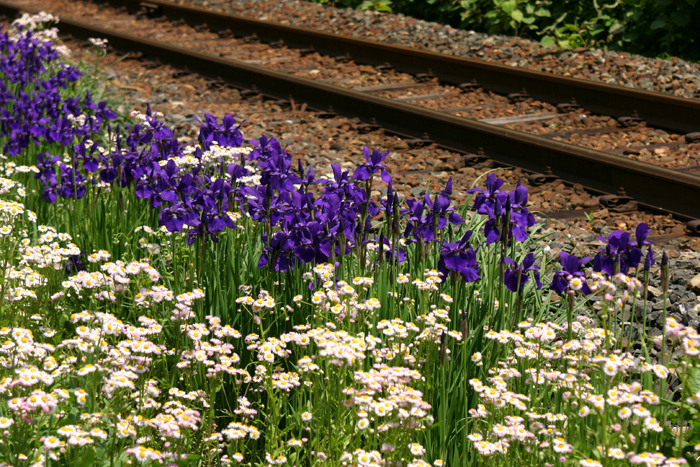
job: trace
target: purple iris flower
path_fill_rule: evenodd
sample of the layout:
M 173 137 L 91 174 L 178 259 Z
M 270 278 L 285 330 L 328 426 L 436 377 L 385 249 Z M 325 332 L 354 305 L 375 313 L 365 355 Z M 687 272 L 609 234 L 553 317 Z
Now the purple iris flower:
M 643 270 L 648 271 L 650 270 L 651 266 L 655 264 L 655 260 L 653 252 L 651 246 L 653 242 L 645 239 L 648 235 L 649 231 L 648 225 L 645 223 L 640 223 L 637 227 L 635 233 L 636 240 L 637 242 L 637 246 L 641 251 L 645 245 L 648 245 L 647 253 L 644 258 Z
M 266 185 L 270 185 L 274 190 L 283 191 L 290 191 L 294 189 L 294 185 L 301 183 L 301 180 L 295 175 L 291 169 L 291 158 L 276 145 L 270 145 L 271 153 L 265 159 L 258 162 L 258 165 L 262 171 L 261 184 Z
M 645 223 L 639 223 L 635 230 L 635 234 L 637 245 L 637 247 L 641 249 L 645 245 L 650 245 L 654 242 L 646 239 L 650 231 L 649 226 Z
M 536 224 L 534 217 L 528 210 L 526 206 L 528 201 L 528 191 L 521 183 L 519 179 L 516 188 L 508 194 L 510 203 L 510 213 L 509 224 L 511 236 L 517 241 L 522 242 L 528 239 L 528 235 L 526 229 Z
M 655 260 L 651 246 L 649 246 L 645 258 L 643 269 L 645 271 L 649 271 L 651 267 L 651 266 L 655 264 Z
M 552 282 L 549 287 L 558 294 L 562 294 L 566 291 L 571 290 L 571 283 L 572 279 L 579 278 L 580 284 L 579 291 L 585 294 L 590 294 L 591 292 L 585 281 L 585 273 L 579 269 L 591 259 L 586 257 L 580 259 L 576 256 L 562 251 L 560 255 L 562 270 L 555 272 Z
M 405 212 L 405 220 L 407 221 L 407 225 L 404 234 L 406 238 L 412 237 L 416 239 L 422 239 L 425 241 L 430 241 L 433 239 L 432 228 L 432 223 L 430 222 L 428 217 L 423 215 L 425 204 L 413 198 L 410 198 L 405 200 L 408 208 Z
M 293 243 L 290 241 L 289 232 L 281 231 L 276 231 L 267 243 L 269 245 L 263 249 L 263 253 L 258 263 L 258 268 L 268 267 L 271 270 L 286 272 L 290 269 L 290 255 L 294 250 Z
M 70 167 L 63 163 L 59 163 L 59 168 L 60 184 L 55 191 L 63 198 L 82 199 L 86 192 L 85 181 L 87 180 L 77 168 Z
M 604 247 L 600 249 L 594 258 L 593 270 L 597 272 L 604 272 L 609 275 L 613 275 L 617 272 L 628 274 L 630 268 L 637 268 L 642 260 L 643 254 L 642 249 L 644 245 L 651 245 L 651 241 L 646 240 L 649 230 L 647 223 L 640 223 L 637 227 L 635 233 L 636 241 L 631 240 L 629 233 L 617 230 L 614 231 L 609 235 L 607 240 L 603 237 L 598 237 L 598 239 L 606 243 Z M 648 260 L 650 268 L 654 261 L 653 254 L 650 249 L 645 264 Z
M 370 153 L 370 149 L 365 146 L 363 148 L 363 154 L 366 161 L 356 168 L 353 174 L 353 179 L 363 181 L 371 178 L 376 172 L 380 171 L 382 180 L 387 183 L 391 181 L 391 178 L 389 174 L 386 170 L 386 165 L 381 163 L 388 157 L 389 151 L 382 153 L 375 149 Z
M 455 208 L 450 206 L 451 202 L 449 196 L 452 191 L 452 179 L 450 178 L 443 190 L 432 199 L 426 192 L 422 202 L 412 198 L 405 201 L 408 206 L 408 210 L 404 211 L 407 226 L 403 236 L 407 238 L 413 237 L 416 240 L 421 240 L 427 242 L 434 241 L 438 233 L 449 224 L 458 225 L 464 224 L 463 219 L 455 212 Z
M 473 204 L 473 209 L 477 211 L 480 214 L 486 214 L 488 215 L 491 210 L 488 204 L 492 204 L 501 192 L 500 189 L 504 182 L 502 179 L 497 179 L 493 173 L 489 173 L 486 178 L 485 184 L 487 190 L 483 190 L 476 187 L 467 191 L 467 194 L 477 194 Z
M 480 279 L 478 263 L 476 259 L 476 251 L 472 249 L 468 242 L 473 232 L 468 230 L 458 242 L 442 242 L 440 249 L 440 258 L 438 264 L 438 270 L 446 276 L 453 272 L 460 274 L 463 279 L 467 282 L 473 282 Z
M 298 159 L 298 175 L 301 183 L 305 188 L 315 183 L 315 176 L 313 166 L 309 165 L 307 170 L 305 173 L 301 159 Z
M 484 203 L 479 210 L 488 215 L 489 217 L 484 226 L 484 233 L 486 237 L 486 243 L 489 244 L 494 243 L 502 237 L 501 228 L 502 228 L 501 224 L 505 221 L 504 215 L 506 210 L 503 206 L 503 201 L 508 202 L 508 199 L 504 192 L 499 195 L 495 196 L 492 203 Z
M 89 92 L 72 97 L 64 97 L 64 91 L 82 75 L 75 67 L 58 64 L 59 56 L 52 42 L 38 40 L 31 31 L 24 30 L 10 39 L 7 33 L 0 34 L 0 71 L 3 75 L 0 97 L 3 107 L 0 111 L 0 135 L 3 139 L 2 151 L 9 155 L 19 155 L 32 145 L 53 144 L 55 152 L 68 153 L 73 159 L 71 163 L 62 165 L 51 157 L 43 157 L 39 159 L 40 172 L 38 177 L 44 184 L 42 198 L 49 203 L 55 202 L 59 196 L 66 198 L 81 198 L 86 190 L 86 184 L 95 181 L 89 174 L 98 170 L 99 162 L 94 156 L 94 144 L 87 153 L 86 141 L 103 132 L 109 120 L 116 118 L 105 102 L 95 103 Z
M 58 181 L 56 173 L 57 163 L 60 160 L 58 156 L 53 156 L 47 152 L 37 154 L 37 162 L 36 166 L 39 172 L 34 175 L 35 179 L 40 179 L 43 184 L 43 192 L 42 199 L 48 203 L 52 203 L 56 202 L 58 196 L 56 190 L 58 186 Z
M 318 182 L 324 186 L 324 191 L 337 193 L 344 192 L 346 187 L 352 184 L 349 178 L 349 174 L 347 171 L 343 171 L 339 164 L 331 164 L 331 170 L 333 174 L 333 179 L 322 179 Z
M 433 222 L 437 222 L 437 228 L 440 229 L 444 228 L 447 222 L 454 225 L 459 225 L 464 224 L 463 219 L 455 212 L 455 208 L 450 206 L 451 202 L 449 197 L 452 193 L 452 178 L 450 177 L 444 189 L 434 197 L 433 201 L 431 201 L 428 195 L 424 195 L 425 205 L 432 210 Z
M 240 147 L 243 143 L 243 137 L 240 131 L 240 127 L 243 122 L 235 127 L 236 120 L 232 114 L 228 114 L 223 117 L 221 125 L 216 117 L 208 113 L 204 113 L 205 121 L 201 122 L 195 115 L 195 120 L 200 123 L 200 131 L 198 139 L 203 148 L 209 148 L 214 140 L 221 146 Z
M 294 242 L 295 246 L 294 251 L 296 258 L 305 263 L 314 261 L 317 263 L 327 262 L 331 255 L 331 241 L 324 231 L 323 226 L 318 222 L 314 221 L 305 225 L 305 227 L 297 230 L 294 235 Z
M 529 280 L 529 276 L 528 272 L 532 271 L 536 284 L 536 288 L 540 289 L 542 285 L 540 281 L 539 267 L 535 266 L 535 258 L 533 253 L 528 253 L 521 264 L 517 264 L 514 260 L 509 257 L 505 257 L 502 261 L 509 264 L 504 273 L 504 283 L 507 289 L 513 292 L 522 292 L 524 284 L 526 284 Z
M 79 271 L 83 271 L 86 269 L 83 261 L 82 260 L 86 255 L 85 251 L 77 255 L 71 255 L 65 265 L 64 270 L 67 275 L 76 275 Z
M 283 211 L 279 208 L 283 205 L 279 197 L 275 195 L 270 185 L 266 186 L 261 185 L 256 187 L 243 187 L 242 192 L 245 195 L 248 206 L 248 212 L 254 220 L 263 222 L 269 220 L 270 225 L 273 226 L 283 217 Z
M 528 192 L 519 180 L 516 187 L 511 193 L 500 190 L 504 180 L 497 179 L 491 172 L 486 179 L 486 190 L 475 188 L 468 190 L 468 194 L 476 194 L 472 208 L 478 213 L 489 217 L 485 224 L 484 229 L 487 245 L 499 241 L 506 242 L 511 238 L 521 242 L 527 240 L 528 236 L 527 229 L 535 224 L 534 216 L 527 209 Z

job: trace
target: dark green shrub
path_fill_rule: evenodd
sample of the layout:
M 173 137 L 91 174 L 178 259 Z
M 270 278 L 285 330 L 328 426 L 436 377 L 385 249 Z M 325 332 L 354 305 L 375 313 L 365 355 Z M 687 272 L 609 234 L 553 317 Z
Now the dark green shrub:
M 327 3 L 335 6 L 401 13 L 418 18 L 491 34 L 515 35 L 537 40 L 546 45 L 557 45 L 562 48 L 595 47 L 623 50 L 653 56 L 680 56 L 690 59 L 700 59 L 700 5 L 697 0 L 334 0 L 314 0 L 318 3 Z

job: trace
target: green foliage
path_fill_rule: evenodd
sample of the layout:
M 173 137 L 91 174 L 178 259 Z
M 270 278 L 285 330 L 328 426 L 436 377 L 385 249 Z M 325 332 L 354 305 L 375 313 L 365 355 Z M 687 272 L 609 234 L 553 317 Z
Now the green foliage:
M 391 0 L 365 0 L 357 7 L 361 10 L 370 10 L 377 11 L 392 12 L 391 4 L 392 4 Z
M 539 2 L 531 3 L 521 0 L 495 0 L 491 2 L 485 2 L 478 0 L 460 0 L 459 5 L 463 11 L 461 25 L 472 29 L 477 28 L 492 34 L 501 34 L 505 33 L 519 35 L 527 34 L 527 32 L 536 30 L 540 27 L 536 23 L 539 18 L 550 16 L 549 10 L 540 6 Z
M 516 35 L 540 41 L 545 46 L 556 45 L 563 49 L 582 47 L 596 47 L 620 50 L 652 56 L 679 56 L 689 59 L 700 59 L 700 30 L 697 26 L 700 21 L 700 10 L 697 0 L 592 0 L 583 2 L 575 0 L 341 0 L 334 2 L 330 0 L 313 0 L 319 3 L 328 3 L 340 7 L 351 7 L 366 10 L 391 11 L 467 29 L 494 34 Z

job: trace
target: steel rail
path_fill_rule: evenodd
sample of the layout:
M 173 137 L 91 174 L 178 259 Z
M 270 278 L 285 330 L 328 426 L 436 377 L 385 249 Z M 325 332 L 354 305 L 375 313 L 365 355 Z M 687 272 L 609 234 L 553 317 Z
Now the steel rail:
M 644 205 L 688 219 L 700 219 L 700 177 L 560 142 L 543 139 L 533 135 L 478 122 L 356 91 L 299 77 L 230 59 L 221 58 L 99 27 L 80 21 L 63 18 L 60 24 L 61 33 L 81 38 L 100 37 L 108 39 L 112 47 L 125 51 L 138 51 L 174 66 L 184 66 L 205 76 L 220 77 L 235 86 L 249 87 L 254 83 L 262 93 L 279 98 L 286 98 L 291 94 L 297 102 L 305 102 L 313 108 L 324 109 L 330 104 L 340 114 L 368 121 L 373 118 L 388 131 L 419 137 L 428 131 L 432 140 L 444 147 L 461 152 L 473 153 L 483 146 L 488 157 L 502 164 L 516 166 L 534 172 L 543 172 L 548 165 L 561 179 L 601 192 L 614 193 L 623 185 L 628 194 Z M 0 14 L 15 16 L 22 12 L 38 13 L 35 9 L 16 5 L 0 0 Z
M 625 87 L 566 77 L 486 62 L 441 54 L 312 30 L 212 11 L 204 8 L 183 6 L 164 0 L 95 0 L 116 7 L 124 7 L 133 12 L 146 6 L 171 19 L 183 20 L 191 24 L 206 24 L 210 29 L 219 31 L 230 30 L 237 36 L 254 34 L 263 42 L 282 41 L 289 46 L 301 48 L 312 46 L 318 52 L 329 55 L 349 55 L 355 62 L 375 65 L 385 64 L 388 58 L 392 67 L 396 70 L 413 74 L 431 72 L 443 82 L 457 85 L 475 80 L 484 88 L 502 94 L 519 93 L 524 87 L 533 98 L 556 104 L 569 102 L 573 97 L 578 104 L 590 112 L 617 117 L 630 116 L 636 111 L 641 118 L 652 126 L 680 133 L 700 132 L 700 99 L 687 99 Z

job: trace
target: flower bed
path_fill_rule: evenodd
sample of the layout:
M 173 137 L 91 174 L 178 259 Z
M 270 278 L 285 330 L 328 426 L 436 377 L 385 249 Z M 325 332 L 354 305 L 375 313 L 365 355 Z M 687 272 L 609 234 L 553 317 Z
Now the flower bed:
M 468 205 L 452 206 L 452 182 L 419 200 L 395 193 L 383 162 L 388 153 L 364 147 L 364 157 L 352 174 L 333 164 L 326 176 L 295 162 L 273 137 L 246 142 L 234 116 L 204 116 L 197 144 L 183 145 L 151 110 L 118 117 L 105 101 L 93 101 L 99 83 L 82 78 L 78 68 L 63 64 L 46 16 L 22 19 L 0 37 L 2 178 L 0 182 L 0 254 L 6 269 L 0 295 L 0 395 L 0 461 L 7 465 L 125 465 L 139 463 L 178 465 L 374 465 L 398 466 L 494 464 L 515 465 L 676 465 L 695 462 L 698 338 L 697 332 L 669 318 L 664 338 L 630 334 L 633 302 L 644 302 L 654 256 L 641 223 L 633 236 L 616 230 L 593 260 L 562 252 L 558 263 L 543 254 L 537 226 L 527 207 L 527 189 L 519 184 L 508 192 L 493 174 L 484 174 L 485 188 L 471 187 Z M 650 361 L 648 347 L 659 344 L 661 361 Z M 387 196 L 372 197 L 381 184 Z M 671 373 L 682 383 L 669 388 Z M 105 42 L 94 41 L 97 57 Z M 660 270 L 668 277 L 665 255 Z

